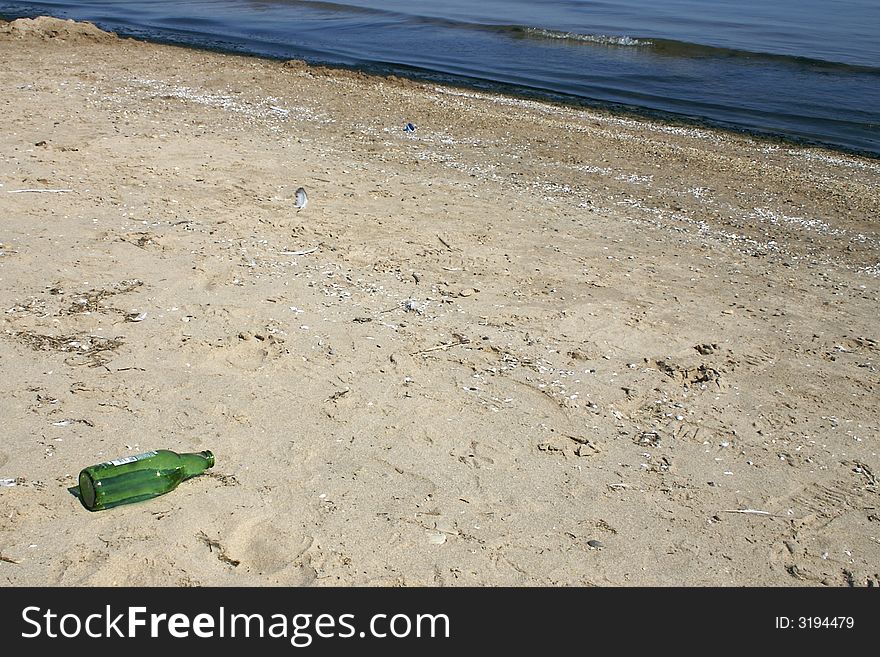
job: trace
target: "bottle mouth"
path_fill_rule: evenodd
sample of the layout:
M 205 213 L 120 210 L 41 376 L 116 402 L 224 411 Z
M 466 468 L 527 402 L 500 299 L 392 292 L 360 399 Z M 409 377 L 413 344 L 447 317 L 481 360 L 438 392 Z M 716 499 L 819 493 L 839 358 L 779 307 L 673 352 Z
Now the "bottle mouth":
M 87 472 L 84 471 L 79 474 L 79 492 L 81 500 L 85 507 L 90 510 L 95 510 L 96 497 L 96 492 L 94 487 L 94 483 L 91 477 Z
M 207 459 L 208 463 L 208 467 L 213 467 L 215 463 L 215 458 L 212 452 L 207 450 L 201 452 L 202 455 Z

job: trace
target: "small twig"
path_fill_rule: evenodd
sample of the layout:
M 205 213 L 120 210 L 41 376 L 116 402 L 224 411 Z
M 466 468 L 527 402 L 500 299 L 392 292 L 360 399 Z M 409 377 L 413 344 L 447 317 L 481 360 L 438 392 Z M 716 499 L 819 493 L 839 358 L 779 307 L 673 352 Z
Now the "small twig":
M 1 553 L 0 554 L 0 562 L 4 562 L 12 564 L 19 564 L 20 562 L 18 561 L 5 556 Z
M 442 236 L 438 234 L 437 237 L 440 242 L 450 250 L 453 250 L 453 248 Z
M 440 350 L 444 350 L 453 347 L 470 343 L 470 339 L 463 338 L 456 342 L 438 345 L 421 351 L 416 352 L 412 355 L 421 355 L 435 351 Z
M 73 192 L 73 189 L 38 189 L 28 189 L 6 190 L 10 193 L 64 193 Z
M 240 564 L 241 561 L 230 558 L 226 553 L 220 542 L 207 536 L 204 532 L 200 532 L 197 536 L 200 540 L 208 546 L 211 553 L 216 548 L 218 552 L 218 558 L 220 561 L 236 567 Z
M 279 252 L 281 255 L 300 256 L 309 254 L 318 251 L 319 246 L 313 248 L 304 250 L 296 251 L 283 251 Z
M 334 392 L 326 401 L 333 402 L 350 392 L 350 389 L 347 389 Z

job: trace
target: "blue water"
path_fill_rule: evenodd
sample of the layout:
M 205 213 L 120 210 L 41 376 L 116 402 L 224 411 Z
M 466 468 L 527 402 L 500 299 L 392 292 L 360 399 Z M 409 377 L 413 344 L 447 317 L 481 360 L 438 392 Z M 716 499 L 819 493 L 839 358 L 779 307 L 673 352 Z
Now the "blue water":
M 115 0 L 19 2 L 0 0 L 0 15 L 9 18 L 47 14 L 90 21 L 121 34 L 194 46 L 429 76 L 478 85 L 489 84 L 513 93 L 543 94 L 571 102 L 584 102 L 666 115 L 880 156 L 880 0 L 498 0 L 430 2 L 426 0 L 351 0 L 343 3 L 300 0 Z

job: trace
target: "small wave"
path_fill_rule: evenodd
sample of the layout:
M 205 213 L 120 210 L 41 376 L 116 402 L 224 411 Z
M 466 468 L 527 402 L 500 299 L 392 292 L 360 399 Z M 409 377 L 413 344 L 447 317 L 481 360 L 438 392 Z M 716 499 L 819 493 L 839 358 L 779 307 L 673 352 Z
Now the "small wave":
M 633 47 L 646 47 L 654 45 L 652 41 L 625 36 L 593 34 L 585 34 L 547 29 L 527 27 L 513 27 L 513 32 L 529 38 L 549 39 L 593 44 L 610 46 Z
M 869 66 L 824 60 L 805 56 L 761 51 L 744 50 L 733 48 L 665 39 L 654 39 L 651 45 L 651 52 L 658 55 L 679 58 L 687 58 L 741 60 L 763 61 L 800 68 L 824 69 L 841 73 L 865 74 L 878 75 L 880 68 Z
M 791 66 L 833 70 L 837 72 L 866 73 L 875 75 L 880 74 L 880 68 L 868 66 L 823 60 L 802 56 L 768 52 L 758 52 L 725 47 L 667 39 L 580 33 L 517 25 L 494 26 L 488 25 L 467 25 L 471 27 L 501 32 L 517 38 L 560 41 L 567 43 L 614 47 L 632 47 L 639 48 L 659 56 L 683 58 L 745 59 L 770 61 Z

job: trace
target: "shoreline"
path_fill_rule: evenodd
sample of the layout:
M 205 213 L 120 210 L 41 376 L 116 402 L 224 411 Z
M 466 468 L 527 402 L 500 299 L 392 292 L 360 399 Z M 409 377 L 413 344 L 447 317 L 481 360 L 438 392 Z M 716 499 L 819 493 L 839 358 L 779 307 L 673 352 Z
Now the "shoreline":
M 0 357 L 7 371 L 0 403 L 7 430 L 0 448 L 1 581 L 9 585 L 804 586 L 878 585 L 876 533 L 880 347 L 876 324 L 880 286 L 880 163 L 832 151 L 782 147 L 709 129 L 684 128 L 445 86 L 116 38 L 81 25 L 46 18 L 13 35 L 0 24 L 0 54 L 8 64 L 0 169 Z M 216 467 L 157 500 L 89 514 L 68 491 L 83 466 L 158 448 L 215 453 Z M 297 211 L 292 198 L 302 185 L 310 203 Z
M 289 61 L 301 61 L 314 68 L 344 71 L 394 79 L 406 79 L 418 84 L 439 84 L 464 90 L 553 104 L 565 107 L 609 114 L 635 120 L 653 121 L 681 127 L 702 128 L 728 133 L 732 135 L 760 140 L 783 147 L 820 149 L 880 161 L 880 147 L 872 151 L 863 147 L 836 144 L 816 138 L 787 134 L 768 128 L 753 128 L 733 122 L 610 101 L 599 100 L 568 93 L 482 78 L 434 71 L 404 64 L 352 64 L 302 60 L 264 52 L 249 51 L 242 45 L 211 46 L 209 42 L 178 40 L 173 38 L 149 37 L 134 29 L 109 32 L 123 39 L 130 39 L 159 45 L 211 52 L 216 54 L 252 58 L 282 63 Z M 827 61 L 828 65 L 847 65 Z M 0 16 L 0 22 L 11 20 Z

